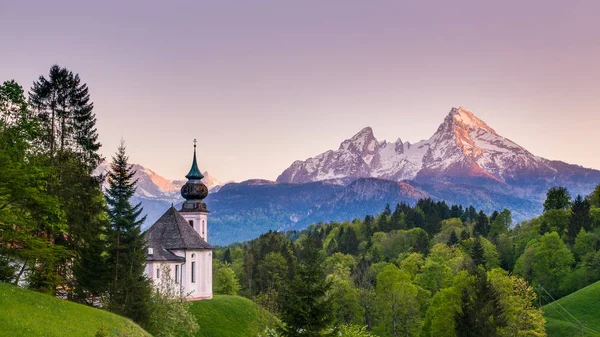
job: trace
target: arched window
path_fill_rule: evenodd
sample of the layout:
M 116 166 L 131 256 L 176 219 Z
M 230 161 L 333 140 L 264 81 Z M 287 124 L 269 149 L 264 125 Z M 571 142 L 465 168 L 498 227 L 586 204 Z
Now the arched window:
M 192 228 L 193 228 L 194 224 L 193 220 L 189 220 L 189 223 Z

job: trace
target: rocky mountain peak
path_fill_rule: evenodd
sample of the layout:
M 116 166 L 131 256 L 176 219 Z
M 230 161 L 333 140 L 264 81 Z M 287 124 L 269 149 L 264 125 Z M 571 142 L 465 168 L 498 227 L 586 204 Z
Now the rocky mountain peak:
M 374 135 L 372 128 L 367 126 L 359 131 L 359 132 L 349 139 L 346 140 L 340 144 L 339 150 L 349 150 L 355 152 L 363 153 L 368 152 L 373 152 L 378 144 L 377 140 Z
M 457 107 L 459 108 L 453 107 L 448 115 L 445 120 L 445 122 L 449 122 L 454 126 L 455 126 L 470 130 L 482 129 L 492 133 L 496 134 L 495 130 L 488 126 L 484 121 L 480 119 L 471 112 L 462 106 Z

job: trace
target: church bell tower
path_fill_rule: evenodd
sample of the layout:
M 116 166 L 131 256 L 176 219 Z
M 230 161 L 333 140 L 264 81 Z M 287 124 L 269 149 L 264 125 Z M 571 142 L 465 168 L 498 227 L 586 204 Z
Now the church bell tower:
M 206 208 L 206 204 L 202 201 L 208 194 L 208 188 L 203 184 L 201 180 L 204 176 L 200 171 L 197 164 L 196 153 L 196 141 L 194 138 L 194 152 L 192 166 L 189 172 L 185 177 L 189 180 L 181 187 L 181 194 L 185 200 L 180 211 L 180 213 L 188 222 L 193 229 L 197 231 L 204 240 L 208 243 L 207 218 L 209 212 Z

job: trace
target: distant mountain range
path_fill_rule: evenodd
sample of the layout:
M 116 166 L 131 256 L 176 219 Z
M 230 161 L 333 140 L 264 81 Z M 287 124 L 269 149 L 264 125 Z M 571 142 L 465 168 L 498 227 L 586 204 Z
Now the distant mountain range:
M 276 182 L 264 180 L 253 180 L 222 185 L 206 172 L 204 181 L 211 191 L 205 201 L 211 213 L 209 224 L 209 241 L 216 245 L 251 239 L 268 230 L 302 229 L 312 223 L 349 220 L 382 211 L 386 203 L 394 204 L 403 201 L 413 203 L 420 198 L 430 197 L 435 200 L 444 200 L 451 204 L 471 205 L 489 212 L 495 209 L 510 208 L 515 222 L 540 215 L 546 190 L 553 186 L 565 186 L 574 194 L 589 194 L 600 181 L 600 171 L 538 157 L 512 141 L 502 136 L 464 107 L 453 108 L 431 138 L 413 144 L 399 140 L 392 143 L 377 141 L 370 126 L 365 128 L 351 138 L 342 142 L 338 150 L 330 150 L 303 161 L 296 161 L 278 177 Z M 141 201 L 148 216 L 145 226 L 149 226 L 173 203 L 181 203 L 179 190 L 184 181 L 170 181 L 143 167 L 136 165 L 138 182 L 136 201 Z

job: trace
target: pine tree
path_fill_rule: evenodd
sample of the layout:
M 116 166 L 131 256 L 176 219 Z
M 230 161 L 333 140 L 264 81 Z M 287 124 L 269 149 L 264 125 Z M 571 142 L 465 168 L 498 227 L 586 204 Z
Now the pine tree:
M 151 284 L 144 272 L 146 260 L 146 242 L 140 228 L 146 217 L 140 218 L 142 210 L 140 204 L 132 206 L 130 200 L 135 191 L 136 181 L 132 180 L 135 172 L 129 164 L 125 151 L 125 144 L 121 142 L 108 174 L 109 187 L 106 192 L 106 200 L 109 206 L 109 214 L 110 226 L 107 234 L 110 271 L 111 271 L 110 304 L 109 308 L 114 312 L 130 318 L 142 325 L 147 324 L 150 316 L 151 304 Z
M 230 248 L 228 247 L 225 251 L 221 260 L 222 260 L 222 262 L 229 264 L 231 264 L 233 260 L 232 259 Z
M 478 214 L 477 216 L 477 220 L 473 229 L 473 233 L 476 237 L 480 235 L 486 237 L 488 236 L 490 229 L 489 219 L 488 218 L 486 214 L 485 214 L 482 209 Z
M 478 268 L 475 272 L 475 278 L 474 283 L 469 287 L 465 287 L 462 292 L 461 305 L 462 309 L 457 314 L 455 318 L 456 335 L 459 337 L 479 337 L 484 336 L 488 337 L 499 336 L 498 329 L 507 325 L 507 321 L 503 306 L 500 301 L 500 294 L 489 281 L 486 274 L 482 269 Z
M 450 235 L 448 242 L 449 247 L 450 246 L 453 246 L 461 242 L 460 241 L 460 240 L 456 234 L 457 233 L 453 230 Z
M 373 222 L 374 220 L 372 216 L 371 215 L 367 215 L 364 220 L 365 232 L 365 237 L 369 238 L 372 236 L 373 230 Z
M 358 252 L 358 246 L 359 242 L 355 231 L 349 226 L 344 232 L 340 231 L 339 242 L 338 240 L 339 251 L 345 254 L 356 255 Z
M 82 84 L 78 74 L 74 74 L 66 68 L 62 68 L 54 64 L 50 69 L 48 80 L 42 75 L 33 85 L 30 92 L 30 104 L 34 109 L 36 117 L 40 120 L 44 131 L 43 143 L 46 147 L 50 157 L 54 159 L 56 154 L 61 154 L 67 151 L 76 153 L 80 161 L 86 165 L 89 174 L 96 168 L 101 158 L 97 152 L 101 145 L 98 141 L 98 134 L 95 126 L 96 120 L 93 110 L 93 104 L 90 100 L 89 90 L 86 84 Z
M 331 300 L 325 296 L 330 287 L 330 283 L 324 278 L 324 269 L 322 263 L 321 243 L 314 233 L 310 233 L 304 242 L 304 246 L 301 252 L 301 262 L 294 278 L 283 287 L 281 299 L 281 319 L 284 324 L 281 328 L 284 335 L 289 337 L 302 336 L 319 336 L 333 322 L 333 309 Z
M 475 266 L 483 266 L 485 269 L 486 261 L 484 254 L 484 248 L 481 242 L 481 241 L 480 237 L 476 237 L 473 246 L 471 254 L 472 259 Z
M 462 240 L 466 240 L 470 238 L 470 232 L 469 234 L 468 230 L 464 229 L 461 231 L 460 238 Z
M 592 219 L 590 215 L 590 203 L 587 199 L 583 199 L 581 195 L 578 195 L 574 201 L 572 205 L 572 211 L 570 219 L 567 230 L 568 243 L 573 244 L 577 235 L 583 227 L 587 231 L 591 230 Z

